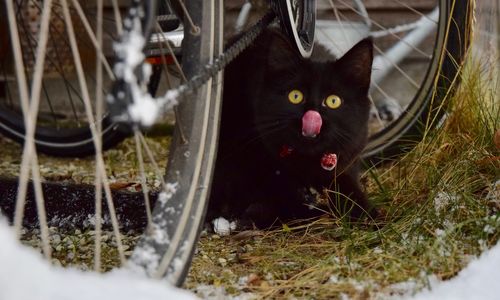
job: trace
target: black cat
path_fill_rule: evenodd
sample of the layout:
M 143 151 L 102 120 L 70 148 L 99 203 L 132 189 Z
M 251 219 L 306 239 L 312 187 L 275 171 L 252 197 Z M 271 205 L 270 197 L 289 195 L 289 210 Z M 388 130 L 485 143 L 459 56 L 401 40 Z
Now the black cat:
M 324 61 L 324 56 L 319 59 L 303 59 L 295 50 L 290 41 L 277 30 L 268 29 L 225 70 L 222 118 L 219 147 L 208 214 L 208 218 L 220 216 L 250 220 L 259 226 L 268 226 L 277 219 L 305 218 L 321 214 L 324 209 L 333 209 L 342 214 L 349 213 L 351 217 L 358 218 L 365 212 L 370 212 L 370 207 L 359 183 L 359 156 L 367 141 L 367 127 L 370 105 L 367 95 L 369 87 L 373 54 L 371 39 L 362 40 L 338 60 Z M 328 199 L 332 205 L 322 207 L 317 201 L 317 194 L 322 194 L 325 189 L 330 190 Z

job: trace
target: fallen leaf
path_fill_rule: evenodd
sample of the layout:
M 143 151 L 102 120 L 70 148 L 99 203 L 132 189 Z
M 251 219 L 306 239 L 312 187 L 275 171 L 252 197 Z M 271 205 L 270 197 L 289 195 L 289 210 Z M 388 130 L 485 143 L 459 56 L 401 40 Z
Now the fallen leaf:
M 135 184 L 136 183 L 126 182 L 114 182 L 109 185 L 111 190 L 117 190 L 126 188 L 131 186 Z
M 248 277 L 246 284 L 249 285 L 260 285 L 260 281 L 261 281 L 260 277 L 256 274 L 255 273 L 251 273 Z
M 256 236 L 261 236 L 265 234 L 261 231 L 257 230 L 244 230 L 246 231 L 242 231 L 230 237 L 234 240 L 237 241 L 246 240 L 252 238 Z

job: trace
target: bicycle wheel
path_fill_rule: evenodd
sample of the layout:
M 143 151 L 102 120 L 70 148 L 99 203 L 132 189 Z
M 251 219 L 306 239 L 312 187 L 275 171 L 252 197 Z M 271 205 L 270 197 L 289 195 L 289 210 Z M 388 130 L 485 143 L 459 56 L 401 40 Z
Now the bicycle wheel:
M 88 120 L 85 115 L 82 91 L 79 84 L 74 61 L 71 56 L 71 50 L 60 1 L 56 1 L 52 4 L 47 43 L 44 48 L 46 55 L 42 79 L 42 90 L 35 139 L 37 151 L 58 156 L 85 156 L 95 152 Z M 95 98 L 105 96 L 108 92 L 114 75 L 111 69 L 115 55 L 112 49 L 112 44 L 119 36 L 116 21 L 117 14 L 113 13 L 111 6 L 106 8 L 105 14 L 102 50 L 97 48 L 95 16 L 96 12 L 95 3 L 74 1 L 70 11 L 72 21 L 74 25 L 78 48 L 84 62 L 83 69 L 90 90 L 95 91 L 98 87 L 96 75 L 96 57 L 101 56 L 106 70 L 103 77 L 99 81 L 101 93 L 91 95 L 94 111 L 96 103 Z M 12 52 L 4 2 L 0 9 L 2 31 L 0 35 L 0 53 L 3 58 L 0 68 L 0 132 L 20 143 L 24 143 L 25 128 L 17 82 L 15 78 L 15 59 Z M 15 8 L 17 14 L 16 23 L 20 36 L 20 44 L 28 85 L 32 86 L 42 15 L 43 0 L 33 0 L 31 1 L 16 1 Z M 104 111 L 99 120 L 102 131 L 103 149 L 109 149 L 131 133 L 112 122 Z M 123 5 L 115 10 L 125 10 L 127 6 Z M 154 72 L 153 77 L 158 78 L 160 73 Z
M 165 277 L 174 284 L 181 284 L 186 274 L 203 220 L 210 186 L 211 175 L 216 153 L 222 81 L 222 72 L 217 72 L 213 78 L 182 98 L 176 111 L 174 132 L 166 164 L 165 144 L 148 139 L 139 129 L 133 128 L 133 137 L 124 142 L 133 146 L 118 150 L 118 156 L 111 160 L 109 155 L 114 149 L 103 154 L 98 126 L 89 126 L 94 149 L 98 150 L 92 164 L 96 168 L 95 175 L 85 173 L 83 181 L 62 185 L 50 181 L 40 166 L 46 162 L 43 157 L 39 160 L 33 148 L 33 119 L 28 127 L 21 164 L 18 169 L 19 184 L 15 183 L 14 187 L 0 190 L 0 208 L 12 215 L 16 230 L 20 232 L 21 224 L 29 223 L 23 216 L 34 213 L 36 224 L 40 224 L 43 251 L 47 257 L 58 250 L 51 248 L 47 226 L 64 226 L 60 221 L 76 211 L 83 211 L 78 215 L 69 217 L 69 226 L 75 226 L 77 222 L 95 224 L 96 255 L 93 259 L 96 270 L 101 270 L 101 229 L 108 220 L 113 232 L 113 244 L 118 250 L 112 253 L 120 259 L 120 264 L 143 269 L 152 277 Z M 141 62 L 145 59 L 144 52 L 152 51 L 158 56 L 153 59 L 164 76 L 160 83 L 159 91 L 172 89 L 200 73 L 203 67 L 222 52 L 223 12 L 222 0 L 204 1 L 177 1 L 175 10 L 182 10 L 183 36 L 182 48 L 177 48 L 160 21 L 170 19 L 174 15 L 162 15 L 155 19 L 157 1 L 133 1 L 128 17 L 124 19 L 122 42 L 117 48 L 124 46 L 127 53 L 132 50 L 141 71 L 149 69 L 148 65 Z M 147 227 L 129 258 L 122 245 L 122 230 L 130 227 L 123 211 L 131 210 L 133 223 L 137 219 L 146 219 Z M 76 24 L 72 24 L 67 0 L 60 0 L 61 8 L 68 32 L 79 83 L 84 82 L 81 61 L 82 57 L 74 47 L 76 43 Z M 92 125 L 95 117 L 88 92 L 84 97 L 86 117 Z M 39 89 L 20 89 L 25 98 L 42 90 L 40 78 L 35 80 L 39 85 Z M 7 13 L 9 21 L 15 22 L 13 1 L 8 1 L 12 8 Z M 15 209 L 5 204 L 13 194 L 16 198 Z M 148 30 L 157 41 L 150 43 L 143 37 Z M 96 4 L 96 13 L 103 21 L 103 6 Z M 51 17 L 43 14 L 40 31 L 44 30 L 44 21 Z M 25 111 L 30 118 L 36 111 L 31 107 Z M 25 207 L 26 198 L 32 197 L 31 208 Z M 76 160 L 63 160 L 64 164 L 76 164 Z M 81 89 L 85 91 L 96 89 L 91 85 Z M 17 66 L 18 74 L 24 74 L 24 69 Z M 114 68 L 120 68 L 120 62 L 118 57 Z M 124 173 L 124 181 L 119 181 L 120 173 Z M 23 52 L 18 50 L 15 57 L 21 57 Z M 43 38 L 40 33 L 37 38 L 43 43 Z M 160 149 L 156 157 L 153 148 Z M 141 24 L 138 33 L 136 24 Z M 32 185 L 27 184 L 32 178 Z M 72 198 L 68 203 L 66 197 Z
M 465 0 L 440 0 L 423 2 L 399 0 L 393 0 L 385 4 L 385 10 L 376 8 L 372 3 L 364 4 L 360 1 L 335 0 L 322 3 L 323 10 L 330 9 L 333 16 L 328 20 L 320 20 L 317 24 L 317 34 L 334 53 L 340 55 L 354 43 L 367 36 L 373 36 L 375 53 L 370 94 L 373 104 L 369 141 L 362 156 L 373 163 L 391 158 L 410 149 L 420 141 L 426 131 L 439 123 L 445 111 L 445 101 L 456 82 L 470 42 L 472 23 L 473 1 Z

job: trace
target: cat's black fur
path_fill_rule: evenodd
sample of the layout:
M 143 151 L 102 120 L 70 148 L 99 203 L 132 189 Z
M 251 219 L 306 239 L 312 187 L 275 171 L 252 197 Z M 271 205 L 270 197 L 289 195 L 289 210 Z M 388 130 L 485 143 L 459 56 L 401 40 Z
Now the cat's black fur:
M 328 189 L 339 193 L 331 192 L 329 198 L 335 209 L 342 213 L 350 212 L 351 216 L 357 218 L 371 209 L 359 183 L 359 156 L 367 141 L 367 127 L 370 104 L 367 96 L 370 79 L 372 60 L 372 42 L 368 39 L 361 41 L 340 59 L 322 62 L 302 58 L 295 50 L 286 37 L 276 30 L 271 29 L 266 31 L 225 70 L 222 118 L 219 147 L 208 213 L 208 217 L 222 216 L 250 220 L 261 226 L 267 226 L 277 219 L 303 218 L 318 215 L 321 211 L 308 207 L 315 202 L 310 192 L 312 188 L 319 192 Z M 302 117 L 307 110 L 315 110 L 320 113 L 322 121 L 321 132 L 314 138 L 302 136 Z M 339 157 L 335 170 L 327 171 L 321 167 L 321 158 L 324 153 L 334 153 Z M 323 105 L 325 98 L 332 94 L 340 96 L 343 104 L 337 109 L 331 109 Z M 288 102 L 288 93 L 295 88 L 303 92 L 305 101 L 299 105 Z M 283 145 L 294 150 L 290 155 L 279 156 Z

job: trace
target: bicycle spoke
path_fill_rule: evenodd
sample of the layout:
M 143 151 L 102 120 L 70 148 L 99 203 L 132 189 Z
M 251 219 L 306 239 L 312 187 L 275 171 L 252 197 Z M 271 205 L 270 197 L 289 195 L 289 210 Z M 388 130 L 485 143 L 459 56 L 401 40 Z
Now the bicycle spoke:
M 346 33 L 346 32 L 344 28 L 344 24 L 340 19 L 339 12 L 337 8 L 333 2 L 333 0 L 329 0 L 330 6 L 332 7 L 336 20 L 340 25 L 341 29 L 344 39 L 350 43 L 352 42 Z
M 7 6 L 11 37 L 14 55 L 16 58 L 16 70 L 21 98 L 21 105 L 25 119 L 26 134 L 19 179 L 20 184 L 16 200 L 15 222 L 15 230 L 18 237 L 22 224 L 24 207 L 30 169 L 34 180 L 38 218 L 40 223 L 41 235 L 44 253 L 47 258 L 50 258 L 50 248 L 48 240 L 48 230 L 44 206 L 43 196 L 36 152 L 34 150 L 34 136 L 42 83 L 42 78 L 45 59 L 46 46 L 48 39 L 47 33 L 50 20 L 52 0 L 49 0 L 43 3 L 45 10 L 41 17 L 39 41 L 36 52 L 36 57 L 31 92 L 30 102 L 28 104 L 28 87 L 25 76 L 23 76 L 24 64 L 21 57 L 21 44 L 19 39 L 12 1 L 7 1 Z
M 74 95 L 80 100 L 79 104 L 84 102 L 79 92 L 67 78 L 66 74 L 67 72 L 66 67 L 62 65 L 64 55 L 58 54 L 62 43 L 66 45 L 68 50 L 70 46 L 64 36 L 65 29 L 60 30 L 54 22 L 60 22 L 64 25 L 64 21 L 60 14 L 61 6 L 52 5 L 58 7 L 57 11 L 53 8 L 53 12 L 50 27 L 50 36 L 51 40 L 57 39 L 58 42 L 53 42 L 51 46 L 56 55 L 56 60 L 53 55 L 47 55 L 46 59 L 51 67 L 54 67 L 57 74 L 64 85 L 68 97 L 66 98 L 69 103 L 77 127 L 87 126 L 87 124 L 82 124 L 80 116 L 77 112 L 80 108 L 75 105 Z M 48 125 L 57 128 L 57 115 L 52 108 L 51 99 L 48 92 L 44 90 L 45 95 L 45 99 L 47 99 L 52 112 L 52 115 L 54 119 L 55 125 Z M 102 51 L 97 51 L 102 54 L 99 56 L 107 67 L 108 75 L 112 73 L 108 61 L 102 57 L 104 57 Z M 36 44 L 36 40 L 32 35 L 28 35 L 28 39 L 33 40 Z M 95 48 L 88 43 L 84 43 L 86 48 Z M 43 11 L 41 7 L 35 4 L 39 12 Z M 89 35 L 91 39 L 94 37 L 93 33 L 90 31 Z M 95 82 L 94 78 L 88 73 L 90 79 Z M 88 24 L 88 20 L 84 18 L 84 23 Z M 61 48 L 63 54 L 66 48 Z M 61 113 L 61 108 L 59 108 L 57 113 Z M 72 63 L 70 67 L 74 67 Z M 94 47 L 100 49 L 100 47 Z
M 421 17 L 427 18 L 430 21 L 434 22 L 436 25 L 438 22 L 430 18 L 426 15 L 420 12 L 409 5 L 400 0 L 391 0 L 403 6 L 414 13 L 420 16 Z
M 198 35 L 200 32 L 200 27 L 195 24 L 194 23 L 191 16 L 190 16 L 189 12 L 186 7 L 183 1 L 184 0 L 177 0 L 183 10 L 184 16 L 188 22 L 191 29 L 191 34 L 196 35 Z
M 386 31 L 392 36 L 400 41 L 400 42 L 404 43 L 411 48 L 425 57 L 428 57 L 429 55 L 420 49 L 410 44 L 403 39 L 397 35 L 393 33 L 390 32 L 389 28 L 386 27 L 377 22 L 372 19 L 371 20 L 371 21 L 374 25 L 383 30 Z M 362 17 L 362 14 L 359 12 L 353 7 L 342 0 L 336 0 L 338 1 L 350 9 L 356 14 Z
M 94 144 L 96 149 L 101 149 L 101 143 L 95 128 L 95 123 L 90 102 L 90 98 L 88 92 L 87 85 L 84 74 L 81 60 L 77 45 L 70 14 L 69 8 L 66 0 L 61 0 L 64 18 L 67 26 L 68 35 L 79 81 L 84 101 L 86 114 L 89 120 L 89 127 L 92 133 Z M 123 264 L 125 261 L 125 257 L 115 209 L 114 206 L 108 181 L 106 175 L 103 158 L 101 151 L 96 151 L 96 168 L 99 168 L 102 175 L 101 178 L 105 193 L 113 229 L 117 244 L 120 260 Z
M 146 152 L 148 158 L 153 166 L 153 168 L 156 174 L 156 177 L 160 179 L 161 181 L 161 186 L 164 187 L 166 183 L 164 180 L 163 175 L 154 156 L 152 151 L 143 135 L 139 130 L 137 133 L 141 144 L 144 148 Z
M 27 101 L 29 97 L 28 88 L 21 49 L 21 44 L 18 31 L 16 14 L 14 10 L 13 0 L 5 0 L 11 40 L 17 79 L 21 105 L 24 115 L 27 114 L 29 105 Z M 22 225 L 22 221 L 24 214 L 24 209 L 28 179 L 28 169 L 25 165 L 24 168 L 20 168 L 19 181 L 19 186 L 16 199 L 16 204 L 14 216 L 14 228 L 16 236 L 19 238 Z M 25 147 L 27 147 L 30 142 L 28 141 Z
M 95 222 L 94 261 L 94 270 L 98 272 L 101 271 L 101 246 L 102 226 L 101 222 L 102 210 L 102 178 L 107 175 L 102 173 L 100 168 L 95 168 Z M 103 113 L 103 105 L 102 82 L 103 78 L 102 67 L 103 67 L 101 58 L 97 55 L 96 60 L 96 89 L 95 93 L 96 105 L 96 119 L 101 120 Z M 96 0 L 96 7 L 97 11 L 96 18 L 96 41 L 99 46 L 102 46 L 103 34 L 103 0 Z M 102 131 L 102 123 L 99 121 L 96 125 L 96 132 L 99 136 L 95 138 L 100 138 Z M 102 149 L 96 149 L 96 159 L 98 159 Z
M 72 0 L 73 7 L 74 7 L 78 14 L 83 24 L 85 29 L 95 48 L 97 55 L 101 60 L 105 68 L 110 79 L 114 80 L 114 74 L 110 65 L 105 56 L 101 48 L 101 45 L 97 40 L 88 21 L 86 16 L 77 0 Z
M 27 49 L 29 54 L 32 57 L 23 58 L 27 60 L 27 66 L 31 65 L 30 61 L 36 62 L 37 59 L 35 47 L 38 47 L 39 41 L 32 36 L 31 30 L 27 27 L 25 22 L 21 22 L 21 27 L 25 37 L 24 41 L 26 41 L 28 45 L 22 49 Z M 42 78 L 42 89 L 45 97 L 44 98 L 46 101 L 52 114 L 51 114 L 54 119 L 56 127 L 57 125 L 57 121 L 55 118 L 54 110 L 53 110 L 51 102 L 48 96 L 47 90 L 44 82 Z M 33 68 L 31 66 L 24 70 L 29 81 L 31 81 L 29 70 Z M 22 10 L 22 3 L 19 7 L 20 14 Z M 30 2 L 30 4 L 34 4 L 38 8 L 39 6 L 34 3 Z M 16 20 L 24 20 L 22 17 Z
M 143 193 L 145 206 L 146 210 L 147 220 L 147 228 L 151 227 L 152 222 L 152 218 L 150 201 L 149 196 L 149 189 L 147 186 L 145 171 L 143 158 L 142 153 L 142 148 L 138 129 L 135 129 L 134 134 L 135 143 L 136 147 L 136 152 L 140 175 L 141 187 Z
M 116 27 L 116 31 L 119 37 L 120 36 L 121 36 L 123 32 L 123 24 L 121 14 L 119 7 L 118 0 L 111 0 L 112 4 L 114 15 Z
M 407 79 L 407 81 L 411 83 L 414 87 L 418 89 L 420 85 L 410 76 L 396 63 L 387 56 L 385 52 L 381 50 L 378 46 L 374 45 L 374 49 L 378 52 L 383 59 L 381 62 L 386 62 L 384 63 L 389 64 L 394 68 L 403 76 Z M 375 59 L 377 59 L 377 57 L 375 57 L 374 62 L 374 67 L 379 66 L 381 65 L 375 63 Z
M 163 43 L 159 42 L 158 44 L 160 49 L 161 59 L 162 61 L 161 68 L 164 74 L 166 83 L 168 89 L 172 88 L 172 84 L 169 72 L 168 73 L 168 68 L 166 59 L 164 53 Z M 163 31 L 160 26 L 160 25 L 157 21 L 155 24 L 155 30 L 157 34 L 159 34 L 163 33 Z M 175 55 L 171 50 L 173 49 L 170 49 L 170 56 L 175 57 Z
M 66 76 L 61 60 L 57 60 L 57 64 L 54 64 L 56 68 L 59 72 L 64 83 L 64 87 L 69 100 L 70 105 L 73 116 L 77 123 L 79 127 L 80 125 L 80 119 L 77 113 L 77 109 L 76 109 L 72 94 L 69 87 L 70 83 Z M 53 44 L 57 44 L 55 42 L 52 26 L 49 28 L 50 32 L 50 37 L 53 42 Z M 59 47 L 55 46 L 54 49 L 58 58 L 61 54 L 59 52 Z
M 162 41 L 159 41 L 159 45 L 164 44 L 167 48 L 167 49 L 171 56 L 175 65 L 176 65 L 177 69 L 181 76 L 182 77 L 182 81 L 186 83 L 187 79 L 181 66 L 170 44 L 166 35 L 161 29 L 157 23 L 157 30 L 159 31 L 158 33 L 162 35 Z M 165 65 L 166 67 L 166 63 L 165 61 Z
M 37 209 L 37 213 L 40 226 L 41 237 L 42 245 L 42 249 L 44 254 L 47 259 L 51 259 L 51 249 L 49 235 L 49 231 L 47 223 L 47 216 L 45 208 L 45 203 L 41 183 L 41 178 L 40 174 L 38 161 L 36 153 L 34 153 L 31 158 L 31 170 L 33 177 L 34 188 L 35 194 L 35 200 Z
M 374 45 L 374 49 L 379 53 L 381 58 L 374 57 L 374 65 L 375 71 L 378 66 L 383 66 L 382 63 L 388 64 L 394 68 L 406 79 L 416 88 L 418 89 L 419 85 L 416 81 L 403 70 L 400 66 L 387 56 L 383 50 L 379 47 L 376 45 Z M 352 29 L 354 29 L 358 34 L 362 35 L 363 33 L 359 31 L 360 30 L 351 23 L 349 23 Z M 342 16 L 346 19 L 343 15 L 343 14 L 339 12 L 339 15 Z

